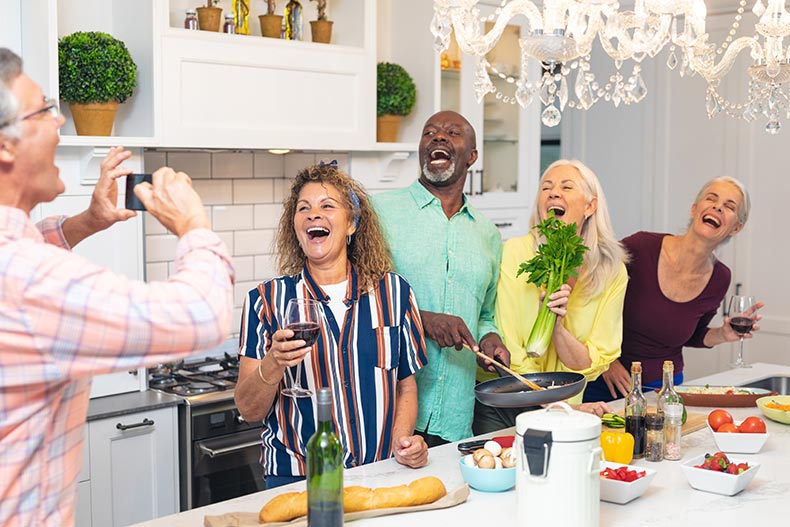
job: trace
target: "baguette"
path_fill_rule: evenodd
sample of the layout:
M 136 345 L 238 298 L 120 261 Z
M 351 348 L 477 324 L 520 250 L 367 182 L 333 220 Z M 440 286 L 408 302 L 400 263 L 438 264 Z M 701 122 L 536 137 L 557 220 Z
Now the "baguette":
M 446 495 L 446 489 L 442 481 L 435 477 L 429 476 L 414 481 L 408 485 L 402 485 L 394 487 L 372 489 L 360 486 L 351 486 L 343 489 L 344 513 L 386 508 L 407 507 L 432 503 Z M 259 523 L 280 522 L 288 521 L 307 514 L 307 492 L 288 492 L 272 498 L 261 510 L 259 514 Z

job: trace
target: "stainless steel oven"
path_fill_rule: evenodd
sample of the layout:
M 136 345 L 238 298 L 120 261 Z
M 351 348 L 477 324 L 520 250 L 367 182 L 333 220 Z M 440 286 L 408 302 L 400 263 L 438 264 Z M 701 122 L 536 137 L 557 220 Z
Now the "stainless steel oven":
M 264 480 L 260 463 L 261 445 L 261 423 L 246 423 L 234 405 L 233 394 L 238 375 L 238 359 L 225 354 L 224 358 L 208 358 L 192 362 L 167 365 L 149 371 L 149 387 L 179 396 L 185 400 L 179 408 L 179 442 L 180 506 L 182 511 L 234 498 L 264 489 Z

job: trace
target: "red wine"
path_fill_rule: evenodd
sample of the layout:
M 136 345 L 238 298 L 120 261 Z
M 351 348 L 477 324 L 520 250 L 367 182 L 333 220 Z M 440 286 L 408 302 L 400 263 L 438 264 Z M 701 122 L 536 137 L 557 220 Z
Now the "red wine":
M 641 458 L 644 456 L 646 448 L 646 426 L 645 417 L 639 416 L 627 416 L 626 418 L 625 431 L 631 434 L 634 438 L 634 448 L 633 450 L 634 458 Z
M 730 324 L 733 330 L 740 335 L 743 335 L 747 333 L 752 329 L 754 322 L 753 320 L 747 317 L 735 317 L 730 319 Z
M 288 325 L 285 329 L 289 329 L 294 332 L 294 336 L 287 340 L 291 341 L 296 340 L 303 340 L 306 342 L 306 346 L 312 346 L 317 339 L 320 333 L 320 327 L 318 323 L 314 322 L 301 322 Z

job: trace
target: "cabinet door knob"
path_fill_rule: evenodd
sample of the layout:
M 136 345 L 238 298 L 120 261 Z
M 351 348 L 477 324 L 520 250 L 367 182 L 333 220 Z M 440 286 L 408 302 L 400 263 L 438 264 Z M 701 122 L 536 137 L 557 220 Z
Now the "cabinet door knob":
M 125 425 L 121 423 L 117 423 L 115 427 L 119 430 L 124 431 L 131 429 L 146 426 L 152 426 L 155 424 L 153 420 L 144 417 L 143 421 L 129 425 Z

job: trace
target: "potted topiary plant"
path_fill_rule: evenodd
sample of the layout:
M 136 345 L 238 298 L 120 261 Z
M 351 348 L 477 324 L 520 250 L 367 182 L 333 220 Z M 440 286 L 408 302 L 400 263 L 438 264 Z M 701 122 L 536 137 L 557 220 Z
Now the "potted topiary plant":
M 333 22 L 328 20 L 326 16 L 326 12 L 327 0 L 310 0 L 317 2 L 317 20 L 310 22 L 313 42 L 322 43 L 329 43 L 331 39 L 331 35 Z
M 206 0 L 207 2 L 206 6 L 198 7 L 197 12 L 200 30 L 219 32 L 222 12 L 222 8 L 216 6 L 219 2 L 219 0 Z
M 126 101 L 132 94 L 137 82 L 137 69 L 131 55 L 123 42 L 105 33 L 99 32 L 77 32 L 59 39 L 58 52 L 60 98 L 68 103 L 73 117 L 78 135 L 110 136 L 118 103 Z
M 413 108 L 416 101 L 416 87 L 412 79 L 402 66 L 392 63 L 378 63 L 377 68 L 377 142 L 397 142 L 398 129 L 401 117 L 409 114 Z
M 272 38 L 280 38 L 282 25 L 283 15 L 275 15 L 275 6 L 276 8 L 275 0 L 266 0 L 267 6 L 267 13 L 264 15 L 259 15 L 262 36 Z

